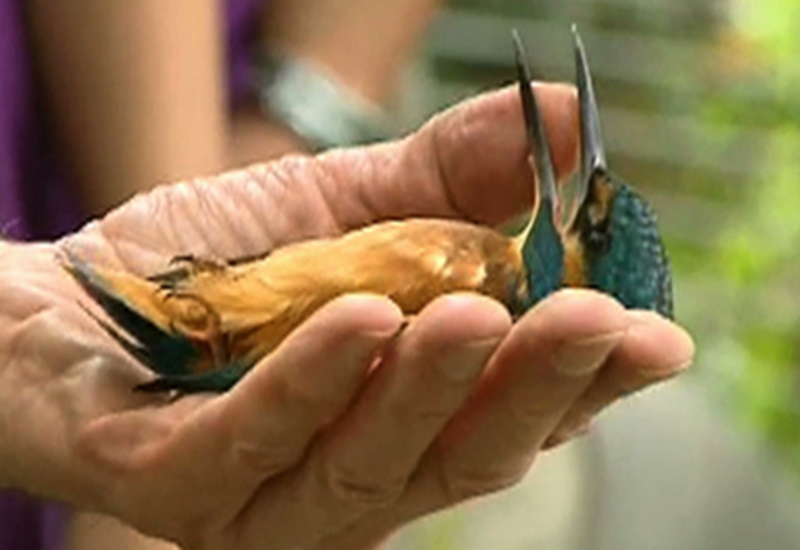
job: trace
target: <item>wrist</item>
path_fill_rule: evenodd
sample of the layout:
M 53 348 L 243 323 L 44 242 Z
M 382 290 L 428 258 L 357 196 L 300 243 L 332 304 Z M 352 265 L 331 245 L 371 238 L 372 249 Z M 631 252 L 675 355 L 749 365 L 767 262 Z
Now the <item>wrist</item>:
M 287 54 L 270 53 L 262 56 L 259 68 L 259 103 L 264 114 L 289 129 L 303 140 L 312 151 L 320 151 L 332 148 L 361 145 L 386 139 L 392 136 L 390 119 L 380 106 L 362 96 L 347 86 L 329 71 L 311 61 Z

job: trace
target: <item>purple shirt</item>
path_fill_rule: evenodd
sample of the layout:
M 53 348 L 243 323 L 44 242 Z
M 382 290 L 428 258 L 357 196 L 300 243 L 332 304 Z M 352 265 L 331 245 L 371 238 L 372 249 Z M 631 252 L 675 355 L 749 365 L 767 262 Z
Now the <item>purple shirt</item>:
M 45 147 L 45 138 L 36 109 L 36 96 L 33 86 L 29 60 L 24 40 L 20 0 L 0 0 L 0 229 L 7 235 L 18 239 L 46 238 L 73 227 L 79 212 L 67 186 L 59 185 L 55 175 L 55 160 Z
M 77 228 L 82 221 L 75 191 L 59 166 L 59 161 L 47 145 L 47 138 L 37 106 L 37 99 L 24 32 L 22 0 L 0 0 L 0 233 L 21 240 L 52 238 Z M 0 550 L 59 550 L 63 545 L 64 510 L 56 505 L 41 503 L 21 494 L 0 492 Z M 233 101 L 241 101 L 251 87 L 253 71 L 252 43 L 258 31 L 258 13 L 264 2 L 259 0 L 227 0 L 229 79 Z

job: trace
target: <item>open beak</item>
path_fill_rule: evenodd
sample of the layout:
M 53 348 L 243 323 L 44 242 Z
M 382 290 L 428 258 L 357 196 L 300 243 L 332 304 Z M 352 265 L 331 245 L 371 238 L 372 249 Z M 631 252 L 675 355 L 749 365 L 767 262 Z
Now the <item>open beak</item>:
M 544 124 L 536 98 L 531 88 L 531 78 L 520 37 L 514 30 L 513 37 L 520 95 L 531 159 L 535 174 L 536 196 L 538 205 L 534 208 L 532 217 L 526 227 L 515 239 L 528 275 L 528 290 L 529 306 L 537 302 L 561 287 L 564 268 L 564 247 L 561 233 L 557 224 L 559 220 L 559 193 Z
M 559 203 L 559 194 L 548 141 L 541 112 L 531 86 L 531 72 L 526 57 L 521 39 L 518 33 L 516 29 L 512 32 L 519 89 L 528 141 L 530 156 L 535 173 L 536 195 L 538 203 L 538 212 L 547 207 L 554 215 Z
M 579 177 L 575 191 L 575 196 L 573 209 L 569 218 L 570 222 L 574 220 L 578 211 L 587 201 L 591 201 L 595 194 L 594 186 L 607 174 L 607 161 L 602 139 L 598 109 L 591 75 L 584 46 L 576 25 L 572 25 L 576 72 L 576 86 L 578 91 L 580 138 L 580 154 L 581 160 Z

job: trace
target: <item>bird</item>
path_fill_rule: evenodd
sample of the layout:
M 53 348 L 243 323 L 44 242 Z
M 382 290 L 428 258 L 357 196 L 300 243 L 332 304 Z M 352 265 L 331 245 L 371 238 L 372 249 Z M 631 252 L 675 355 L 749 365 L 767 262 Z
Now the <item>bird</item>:
M 302 241 L 274 249 L 260 258 L 228 261 L 187 256 L 176 257 L 165 271 L 145 278 L 95 265 L 65 247 L 61 263 L 108 318 L 92 314 L 98 324 L 133 357 L 154 372 L 155 378 L 135 386 L 136 391 L 190 393 L 227 391 L 300 324 L 328 302 L 347 293 L 368 292 L 388 296 L 409 319 L 440 295 L 467 290 L 489 296 L 504 304 L 515 319 L 553 292 L 565 287 L 586 287 L 608 294 L 628 308 L 651 310 L 673 319 L 671 270 L 654 211 L 640 194 L 608 170 L 601 134 L 598 109 L 583 41 L 574 25 L 572 29 L 578 94 L 581 162 L 571 211 L 565 217 L 543 121 L 531 83 L 531 74 L 520 35 L 512 31 L 516 73 L 537 199 L 529 221 L 519 234 L 511 237 L 491 227 L 452 219 L 414 218 L 381 222 L 334 237 Z

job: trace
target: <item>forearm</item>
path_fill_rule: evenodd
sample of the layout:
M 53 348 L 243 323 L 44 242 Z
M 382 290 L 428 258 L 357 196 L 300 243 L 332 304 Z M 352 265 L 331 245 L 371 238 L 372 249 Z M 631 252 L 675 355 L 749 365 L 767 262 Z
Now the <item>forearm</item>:
M 349 93 L 378 106 L 385 105 L 397 91 L 404 68 L 412 55 L 423 32 L 443 0 L 279 0 L 271 3 L 264 15 L 262 45 L 267 51 L 287 54 L 307 62 L 333 79 Z M 308 145 L 277 122 L 268 118 L 252 102 L 238 107 L 234 114 L 230 142 L 230 164 L 237 165 L 276 157 L 291 151 L 298 152 L 307 151 Z
M 217 0 L 170 0 L 79 0 L 67 1 L 33 0 L 28 5 L 32 39 L 46 101 L 58 141 L 74 177 L 81 186 L 87 208 L 94 213 L 104 211 L 133 194 L 154 184 L 218 171 L 223 164 L 225 141 L 225 103 L 223 86 L 221 26 Z
M 354 92 L 369 100 L 380 103 L 386 100 L 394 92 L 403 68 L 412 54 L 421 35 L 443 0 L 282 0 L 271 4 L 263 23 L 265 46 L 312 60 L 331 72 Z

